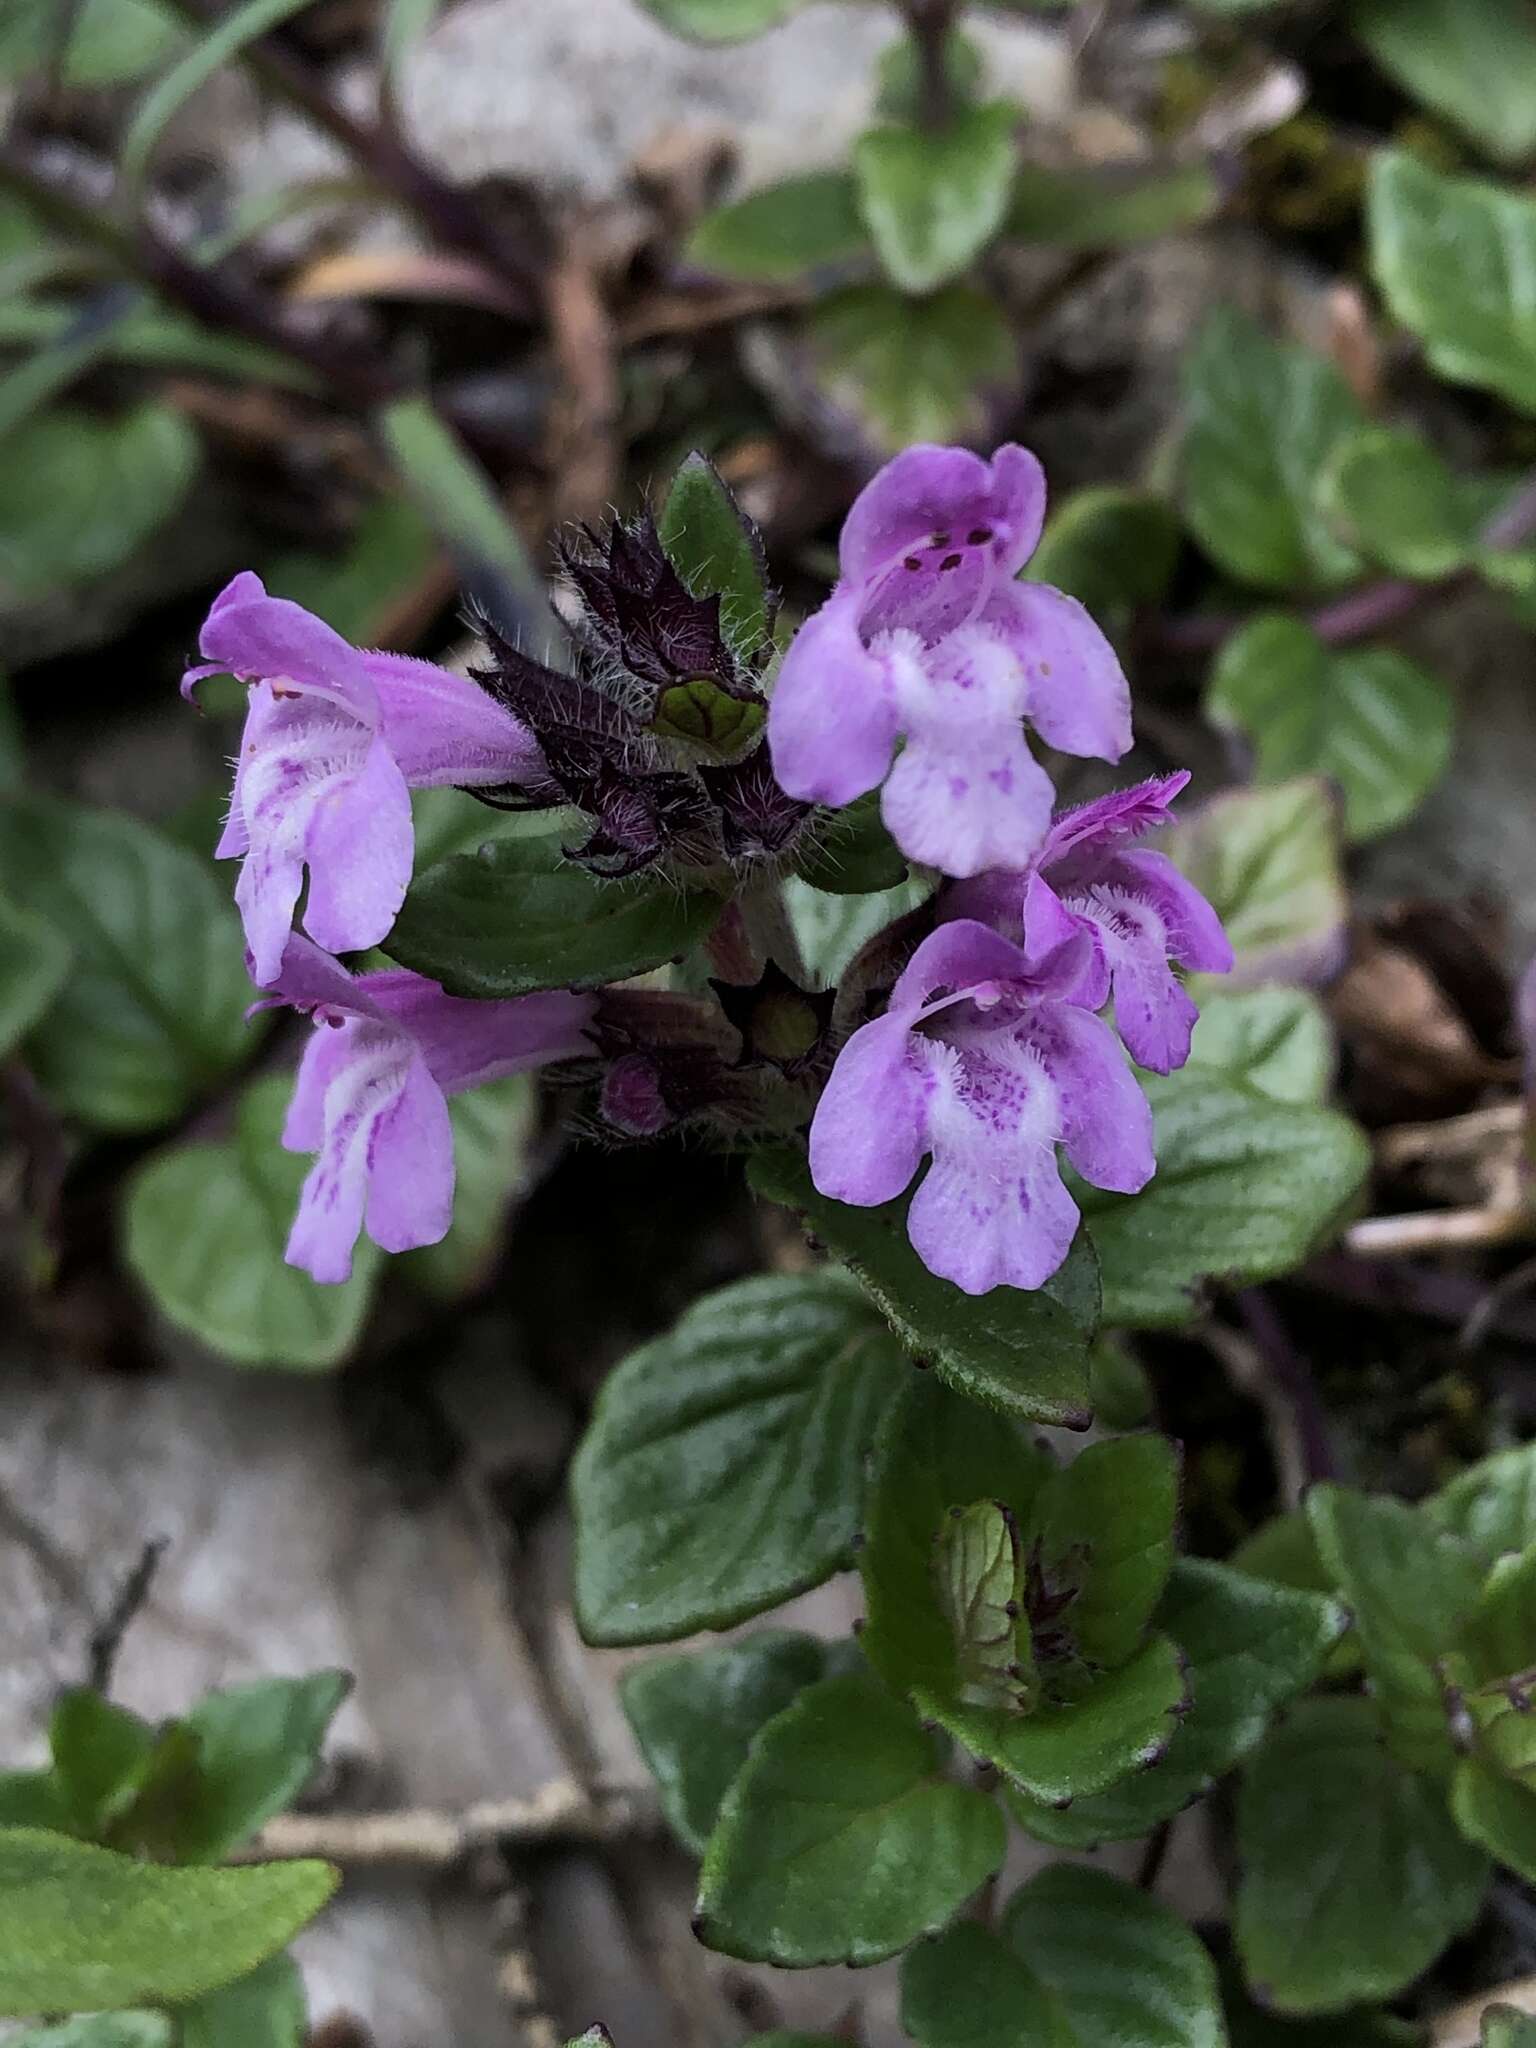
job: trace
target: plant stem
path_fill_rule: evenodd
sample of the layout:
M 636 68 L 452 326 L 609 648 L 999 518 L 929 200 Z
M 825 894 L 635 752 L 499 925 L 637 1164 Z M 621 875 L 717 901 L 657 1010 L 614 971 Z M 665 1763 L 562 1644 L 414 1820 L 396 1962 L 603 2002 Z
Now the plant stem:
M 918 60 L 918 104 L 920 124 L 931 131 L 946 128 L 954 112 L 947 52 L 956 0 L 909 0 L 905 11 Z
M 443 245 L 472 254 L 487 264 L 518 301 L 527 317 L 535 317 L 542 291 L 542 264 L 496 225 L 470 196 L 421 161 L 391 126 L 365 123 L 336 102 L 304 60 L 273 36 L 262 37 L 242 53 L 242 61 L 326 134 L 384 190 L 396 196 Z M 217 20 L 219 11 L 206 0 L 168 0 L 168 4 L 194 27 L 207 28 Z
M 335 348 L 323 339 L 291 328 L 274 310 L 266 297 L 243 284 L 225 268 L 193 263 L 148 225 L 128 233 L 102 210 L 90 207 L 32 169 L 14 148 L 0 148 L 0 190 L 14 194 L 47 222 L 72 239 L 103 248 L 128 270 L 211 329 L 236 334 L 289 357 L 311 373 L 330 394 L 355 411 L 366 412 L 397 394 L 397 383 L 378 366 Z
M 1264 1290 L 1255 1288 L 1240 1293 L 1235 1304 L 1275 1389 L 1290 1411 L 1305 1483 L 1336 1477 L 1337 1463 L 1330 1438 L 1326 1416 L 1310 1367 L 1295 1346 Z
M 1382 578 L 1302 613 L 1305 622 L 1327 646 L 1340 647 L 1387 632 L 1427 605 L 1476 588 L 1480 580 L 1474 571 L 1462 569 L 1436 581 L 1417 582 L 1399 578 Z M 1216 652 L 1247 623 L 1252 614 L 1193 614 L 1165 619 L 1149 618 L 1139 636 L 1142 647 L 1150 652 L 1171 655 L 1200 655 Z M 1513 548 L 1536 536 L 1536 476 L 1533 472 L 1483 528 L 1477 537 L 1481 546 L 1497 549 Z

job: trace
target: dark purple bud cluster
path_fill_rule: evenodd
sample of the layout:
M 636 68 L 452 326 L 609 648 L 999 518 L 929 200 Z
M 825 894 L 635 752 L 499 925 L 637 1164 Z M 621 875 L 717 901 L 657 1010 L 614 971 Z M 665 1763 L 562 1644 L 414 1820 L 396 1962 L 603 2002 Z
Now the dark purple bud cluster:
M 582 528 L 582 544 L 566 545 L 561 561 L 583 606 L 574 674 L 547 669 L 488 628 L 491 666 L 474 672 L 487 691 L 535 737 L 547 772 L 534 780 L 473 791 L 485 802 L 520 809 L 573 805 L 592 819 L 591 833 L 568 856 L 598 873 L 617 879 L 659 864 L 698 869 L 776 860 L 792 847 L 813 807 L 784 793 L 775 776 L 762 734 L 767 704 L 759 685 L 772 649 L 770 640 L 751 664 L 737 658 L 721 629 L 719 595 L 693 596 L 667 557 L 651 515 L 628 525 L 616 522 L 604 533 Z

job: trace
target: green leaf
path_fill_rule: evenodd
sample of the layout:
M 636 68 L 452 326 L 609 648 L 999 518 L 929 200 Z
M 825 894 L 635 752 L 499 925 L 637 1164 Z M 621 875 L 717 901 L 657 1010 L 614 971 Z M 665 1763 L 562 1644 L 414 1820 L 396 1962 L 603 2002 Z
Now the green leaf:
M 1375 837 L 1407 819 L 1443 772 L 1453 743 L 1454 711 L 1449 691 L 1437 677 L 1393 650 L 1382 647 L 1330 651 L 1301 619 L 1273 612 L 1253 619 L 1228 641 L 1217 658 L 1206 697 L 1206 712 L 1218 727 L 1242 733 L 1253 744 L 1257 779 L 1262 784 L 1282 783 L 1297 775 L 1318 774 L 1336 783 L 1342 792 L 1347 835 L 1355 841 Z
M 140 304 L 142 296 L 134 287 L 117 284 L 106 287 L 96 298 L 68 310 L 65 328 L 51 345 L 38 348 L 19 364 L 0 375 L 0 438 L 62 391 L 109 352 L 116 329 Z
M 1486 1577 L 1461 1634 L 1460 1646 L 1468 1661 L 1473 1680 L 1488 1681 L 1526 1672 L 1536 1661 L 1536 1547 L 1520 1554 L 1500 1556 Z
M 1027 570 L 1029 580 L 1050 584 L 1079 599 L 1097 617 L 1111 612 L 1115 607 L 1154 604 L 1165 595 L 1181 544 L 1178 523 L 1170 506 L 1147 492 L 1111 486 L 1090 486 L 1074 492 L 1052 516 Z
M 901 1959 L 901 2026 L 921 2048 L 1066 2048 L 1074 2039 L 1064 2012 L 1045 1985 L 1017 1950 L 989 1927 L 970 1920 L 954 1926 L 936 1940 L 916 1945 Z
M 303 1985 L 298 1969 L 287 1955 L 275 1955 L 253 1972 L 216 1992 L 209 1993 L 181 2012 L 181 2048 L 303 2048 L 307 2035 L 307 2011 Z
M 669 881 L 618 882 L 601 879 L 562 859 L 560 828 L 490 841 L 477 854 L 453 856 L 417 874 L 384 949 L 398 962 L 442 983 L 451 995 L 499 999 L 559 987 L 587 988 L 622 981 L 682 956 L 703 940 L 721 912 L 721 898 L 708 891 L 685 892 Z
M 1155 1401 L 1151 1379 L 1146 1368 L 1122 1340 L 1110 1334 L 1100 1334 L 1091 1349 L 1089 1363 L 1091 1404 L 1096 1422 L 1105 1429 L 1130 1431 L 1145 1427 L 1153 1421 Z
M 870 1678 L 831 1678 L 807 1689 L 756 1736 L 746 1764 L 728 1792 L 701 1871 L 697 1932 L 706 1945 L 742 1959 L 798 1967 L 830 1962 L 875 1963 L 942 1927 L 1002 1862 L 1006 1843 L 1003 1815 L 985 1795 L 941 1777 L 942 1751 L 907 1709 Z
M 1481 150 L 1507 164 L 1518 165 L 1536 149 L 1536 22 L 1524 0 L 1354 0 L 1350 25 L 1378 63 L 1410 93 L 1457 126 Z
M 1275 1714 L 1313 1684 L 1347 1624 L 1347 1613 L 1332 1599 L 1271 1584 L 1206 1559 L 1186 1558 L 1177 1562 L 1155 1620 L 1186 1655 L 1192 1703 L 1161 1762 L 1104 1793 L 1058 1809 L 1011 1793 L 1010 1803 L 1023 1825 L 1039 1838 L 1063 1849 L 1091 1848 L 1101 1842 L 1139 1837 L 1184 1809 L 1261 1742 Z
M 862 895 L 896 890 L 908 879 L 908 865 L 881 818 L 878 791 L 827 815 L 810 847 L 796 856 L 795 871 L 799 878 L 819 892 L 837 895 Z
M 1536 2048 L 1536 2017 L 1515 2006 L 1499 2004 L 1486 2006 L 1481 2014 L 1481 2048 Z
M 733 42 L 759 35 L 789 17 L 804 0 L 640 0 L 646 9 L 674 33 L 705 42 Z
M 79 9 L 61 13 L 55 0 L 11 0 L 0 14 L 0 77 L 15 79 L 48 72 L 59 58 L 61 84 L 85 90 L 121 84 L 144 75 L 179 48 L 185 37 L 173 14 L 151 0 L 82 0 Z
M 419 876 L 384 947 L 395 959 L 441 981 L 452 993 L 483 998 L 520 995 L 554 987 L 598 987 L 679 961 L 707 935 L 723 908 L 720 896 L 706 889 L 687 893 L 656 877 L 624 882 L 600 878 L 565 860 L 561 843 L 568 826 L 542 818 L 514 833 L 491 827 L 475 832 L 476 850 L 442 859 Z
M 1420 436 L 1405 429 L 1370 425 L 1342 442 L 1319 482 L 1320 503 L 1346 543 L 1394 573 L 1420 580 L 1437 580 L 1468 566 L 1475 554 L 1476 531 L 1482 515 L 1481 491 L 1467 486 Z
M 379 36 L 380 67 L 386 79 L 397 89 L 399 81 L 422 39 L 432 27 L 440 9 L 441 0 L 387 0 Z
M 1405 1503 L 1386 1497 L 1369 1497 L 1329 1483 L 1311 1488 L 1305 1508 L 1322 1560 L 1355 1620 L 1358 1643 L 1394 1748 L 1412 1768 L 1444 1772 L 1450 1768 L 1451 1740 L 1436 1659 L 1454 1647 L 1477 1602 L 1483 1573 L 1480 1561 L 1469 1546 Z
M 847 407 L 867 429 L 878 448 L 891 454 L 915 441 L 957 441 L 985 432 L 989 397 L 1010 390 L 1018 378 L 1017 350 L 1012 328 L 994 300 L 968 286 L 954 285 L 915 301 L 890 286 L 873 283 L 832 294 L 815 306 L 807 326 L 812 349 L 831 402 Z
M 953 1392 L 932 1375 L 913 1375 L 885 1411 L 871 1461 L 866 1526 L 858 1560 L 867 1609 L 860 1643 L 873 1668 L 899 1693 L 919 1687 L 930 1693 L 957 1697 L 962 1679 L 955 1631 L 938 1598 L 934 1545 L 951 1508 L 988 1496 L 1024 1518 L 1053 1468 L 1049 1455 L 1024 1439 L 1016 1426 Z
M 1217 212 L 1223 194 L 1210 168 L 1204 162 L 1163 166 L 1048 166 L 1026 162 L 1017 171 L 1003 229 L 1005 236 L 1058 248 L 1093 250 L 1137 244 L 1196 226 Z
M 379 497 L 366 507 L 339 554 L 289 553 L 270 562 L 263 571 L 268 590 L 309 609 L 353 643 L 369 647 L 379 640 L 381 625 L 403 591 L 422 577 L 438 553 L 432 530 L 415 504 L 403 497 Z M 480 806 L 487 821 L 496 814 Z
M 1144 1084 L 1153 1108 L 1158 1172 L 1137 1196 L 1110 1195 L 1074 1182 L 1074 1189 L 1100 1258 L 1106 1324 L 1127 1327 L 1179 1326 L 1196 1315 L 1201 1293 L 1210 1285 L 1245 1285 L 1278 1277 L 1299 1265 L 1334 1228 L 1357 1194 L 1370 1168 L 1369 1148 L 1354 1124 L 1330 1109 L 1281 1102 L 1196 1065 L 1168 1077 L 1148 1076 Z
M 1252 320 L 1229 307 L 1210 313 L 1195 341 L 1185 374 L 1188 424 L 1183 451 L 1184 510 L 1189 523 L 1210 559 L 1240 581 L 1281 592 L 1338 585 L 1359 572 L 1359 559 L 1336 539 L 1316 503 L 1317 477 L 1342 439 L 1363 423 L 1359 407 L 1334 366 L 1300 348 L 1271 340 Z
M 0 1057 L 10 1052 L 20 1039 L 41 1020 L 66 980 L 71 962 L 70 947 L 43 918 L 13 904 L 0 892 Z
M 783 884 L 785 902 L 802 957 L 814 985 L 834 987 L 862 947 L 893 921 L 925 903 L 934 892 L 936 877 L 915 870 L 906 881 L 890 888 L 866 894 L 831 893 L 791 874 Z
M 1480 1758 L 1470 1756 L 1457 1762 L 1451 1784 L 1451 1812 L 1464 1837 L 1529 1883 L 1536 1882 L 1536 1791 L 1505 1776 Z
M 767 588 L 766 563 L 760 535 L 741 510 L 728 487 L 705 455 L 695 451 L 687 457 L 674 475 L 656 524 L 664 552 L 694 597 L 721 596 L 720 629 L 733 652 L 745 662 L 760 657 L 771 641 L 772 618 Z
M 239 56 L 256 40 L 302 11 L 310 0 L 245 0 L 199 32 L 184 56 L 159 77 L 140 102 L 118 152 L 118 174 L 129 191 L 136 191 L 145 180 L 156 144 L 170 122 L 187 101 L 221 69 Z
M 931 1569 L 939 1607 L 954 1648 L 957 1696 L 962 1704 L 987 1708 L 1030 1708 L 1039 1692 L 1027 1618 L 1023 1616 L 1024 1572 L 1017 1523 L 1010 1511 L 994 1501 L 976 1501 L 966 1507 L 952 1506 L 933 1532 Z
M 538 1122 L 538 1089 L 531 1075 L 512 1075 L 451 1098 L 449 1105 L 456 1171 L 453 1219 L 448 1235 L 439 1243 L 407 1253 L 400 1269 L 428 1294 L 450 1302 L 475 1290 L 488 1276 L 504 1238 L 511 1205 L 528 1172 L 528 1155 Z
M 1190 1064 L 1222 1070 L 1275 1100 L 1300 1104 L 1324 1102 L 1330 1091 L 1337 1061 L 1331 1022 L 1317 1000 L 1304 990 L 1277 985 L 1205 997 L 1191 1043 Z
M 1234 1928 L 1245 1973 L 1256 1996 L 1282 2014 L 1337 2012 L 1359 2002 L 1393 1996 L 1431 1963 L 1452 1938 L 1469 1926 L 1479 1911 L 1489 1874 L 1486 1859 L 1464 1842 L 1446 1811 L 1442 1787 L 1403 1768 L 1382 1743 L 1378 1718 L 1368 1700 L 1344 1698 L 1304 1702 L 1275 1733 L 1246 1770 L 1237 1807 L 1242 1872 Z
M 1424 1512 L 1471 1543 L 1488 1565 L 1503 1553 L 1523 1551 L 1536 1542 L 1536 1442 L 1495 1453 L 1472 1465 L 1424 1504 Z
M 0 598 L 12 604 L 35 600 L 101 578 L 122 564 L 180 507 L 191 486 L 201 457 L 197 437 L 179 411 L 148 400 L 112 420 L 60 406 L 26 420 L 0 442 Z
M 868 248 L 868 234 L 858 209 L 856 181 L 848 171 L 809 172 L 763 188 L 703 215 L 682 249 L 685 263 L 725 276 L 764 282 L 789 282 L 818 269 L 842 264 L 861 256 Z
M 392 400 L 374 414 L 374 425 L 405 492 L 459 566 L 464 580 L 473 585 L 489 582 L 514 616 L 524 636 L 525 651 L 537 658 L 558 663 L 568 639 L 550 604 L 547 587 L 484 468 L 424 396 Z
M 1234 1965 L 1228 1964 L 1219 1969 L 1225 1996 L 1229 2036 L 1234 2048 L 1424 2048 L 1424 2028 L 1417 2023 L 1394 2016 L 1377 2007 L 1355 2007 L 1336 2015 L 1303 2019 L 1279 2016 L 1264 2009 L 1245 1994 Z
M 285 1261 L 284 1252 L 310 1159 L 283 1149 L 280 1140 L 292 1080 L 275 1074 L 251 1084 L 241 1100 L 231 1140 L 175 1146 L 147 1160 L 128 1180 L 123 1217 L 124 1257 L 163 1315 L 233 1364 L 321 1371 L 341 1361 L 357 1341 L 377 1283 L 380 1258 L 369 1240 L 360 1241 L 349 1281 L 324 1287 Z
M 615 1644 L 671 1640 L 703 1627 L 725 1628 L 825 1580 L 846 1560 L 862 1507 L 863 1460 L 880 1410 L 902 1378 L 900 1351 L 853 1285 L 834 1272 L 746 1280 L 704 1298 L 666 1335 L 630 1354 L 606 1381 L 574 1468 L 577 1614 L 588 1641 Z
M 1006 214 L 1014 174 L 1019 110 L 1011 101 L 999 100 L 957 111 L 942 129 L 897 123 L 873 128 L 857 139 L 853 154 L 859 206 L 883 266 L 893 283 L 909 293 L 926 293 L 960 275 L 996 235 Z
M 1127 1663 L 1095 1679 L 1079 1698 L 1025 1715 L 951 1704 L 919 1687 L 913 1702 L 974 1755 L 995 1765 L 1017 1787 L 1035 1800 L 1050 1803 L 1087 1798 L 1157 1765 L 1165 1755 L 1189 1696 L 1179 1652 L 1168 1637 L 1155 1634 Z
M 1220 916 L 1234 948 L 1238 983 L 1293 979 L 1341 965 L 1346 909 L 1334 808 L 1325 786 L 1311 777 L 1273 788 L 1235 791 L 1212 799 L 1173 829 L 1168 849 L 1182 870 L 1205 894 Z
M 30 1041 L 29 1059 L 38 1078 L 65 1112 L 103 1130 L 147 1131 L 176 1117 L 223 1076 L 257 1041 L 244 1016 L 252 992 L 244 971 L 238 922 L 224 892 L 204 864 L 153 829 L 127 817 L 36 795 L 0 801 L 0 872 L 20 908 L 46 921 L 73 950 L 71 967 L 48 1011 L 46 1028 Z
M 65 1693 L 55 1708 L 50 1725 L 49 1739 L 57 1784 L 68 1811 L 71 1832 L 88 1839 L 101 1834 L 110 1818 L 130 1799 L 156 1746 L 156 1730 L 139 1716 L 110 1702 L 86 1686 Z
M 178 1854 L 186 1862 L 213 1862 L 225 1857 L 295 1799 L 312 1775 L 326 1730 L 352 1684 L 346 1672 L 327 1669 L 305 1677 L 263 1679 L 208 1693 L 184 1718 L 199 1740 L 199 1782 L 178 1816 Z
M 1087 1351 L 1098 1313 L 1098 1288 L 1091 1249 L 1080 1235 L 1064 1268 L 1041 1290 L 1031 1293 L 1003 1287 L 983 1296 L 965 1296 L 927 1271 L 906 1239 L 904 1200 L 869 1209 L 854 1208 L 820 1195 L 812 1183 L 804 1156 L 789 1146 L 756 1152 L 749 1166 L 749 1182 L 759 1195 L 798 1211 L 808 1226 L 852 1271 L 910 1352 L 931 1362 L 938 1375 L 972 1398 L 1024 1419 L 1082 1428 L 1088 1424 Z
M 1002 1916 L 1002 1937 L 1045 1987 L 1063 2023 L 1054 2040 L 1081 2048 L 1100 2048 L 1112 2041 L 1134 2041 L 1137 2048 L 1224 2048 L 1225 2033 L 1214 1967 L 1200 1940 L 1167 1907 L 1107 1872 L 1059 1865 L 1042 1872 L 1012 1896 Z
M 0 1837 L 0 2013 L 11 2015 L 188 2002 L 244 1975 L 282 1948 L 324 1905 L 335 1887 L 338 1874 L 325 1863 L 301 1861 L 223 1869 L 173 1868 L 143 1863 L 85 1843 L 30 1829 L 6 1829 Z
M 685 1848 L 702 1856 L 727 1789 L 745 1761 L 751 1739 L 765 1723 L 793 1701 L 804 1687 L 826 1676 L 826 1646 L 815 1637 L 783 1631 L 765 1631 L 709 1651 L 652 1659 L 630 1668 L 620 1679 L 620 1700 L 656 1784 L 666 1819 Z
M 290 356 L 203 325 L 197 319 L 147 301 L 130 308 L 105 331 L 101 341 L 106 359 L 143 368 L 199 371 L 231 381 L 257 380 L 313 395 L 324 394 L 320 379 Z M 56 347 L 68 333 L 75 317 L 69 304 L 58 299 L 16 297 L 0 301 L 0 347 Z
M 1371 269 L 1393 315 L 1419 337 L 1433 366 L 1448 379 L 1495 392 L 1520 409 L 1536 413 L 1536 200 L 1482 181 L 1443 176 L 1406 152 L 1380 149 L 1371 161 L 1367 202 Z
M 1078 1578 L 1078 1589 L 1066 1622 L 1081 1655 L 1094 1665 L 1112 1668 L 1125 1661 L 1141 1642 L 1164 1590 L 1172 1564 L 1179 1485 L 1178 1459 L 1172 1443 L 1160 1435 L 1131 1435 L 1089 1446 L 1043 1489 L 1038 1530 L 1046 1566 Z M 1073 1573 L 1069 1561 L 1074 1551 L 1083 1555 L 1084 1563 Z
M 7 2048 L 178 2048 L 172 2022 L 167 2015 L 147 2012 L 98 2013 L 65 2021 L 59 2024 L 28 2029 L 21 2034 L 7 2037 Z

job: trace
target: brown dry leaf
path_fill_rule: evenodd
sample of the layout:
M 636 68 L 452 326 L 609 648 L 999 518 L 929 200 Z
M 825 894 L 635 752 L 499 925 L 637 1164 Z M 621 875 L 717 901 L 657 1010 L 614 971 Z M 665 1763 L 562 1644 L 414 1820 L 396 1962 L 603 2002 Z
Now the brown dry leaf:
M 1505 1069 L 1480 1048 L 1464 1018 L 1424 963 L 1405 948 L 1385 941 L 1369 928 L 1355 928 L 1349 964 L 1324 998 L 1349 1059 L 1349 1094 L 1352 1108 L 1368 1124 L 1394 1123 L 1452 1114 L 1469 1106 L 1483 1087 L 1503 1077 Z
M 343 252 L 321 256 L 306 265 L 287 283 L 286 294 L 290 299 L 306 301 L 353 298 L 388 298 L 475 305 L 517 320 L 527 313 L 523 300 L 473 257 L 446 251 L 401 250 Z

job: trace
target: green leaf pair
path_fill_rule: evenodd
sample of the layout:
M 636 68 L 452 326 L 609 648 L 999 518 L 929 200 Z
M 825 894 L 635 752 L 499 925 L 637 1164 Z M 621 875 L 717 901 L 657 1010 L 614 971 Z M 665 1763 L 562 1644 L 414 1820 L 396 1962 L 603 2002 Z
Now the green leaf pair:
M 350 1683 L 340 1672 L 322 1672 L 307 1678 L 261 1680 L 208 1694 L 183 1716 L 157 1727 L 87 1689 L 64 1695 L 49 1727 L 52 1764 L 48 1770 L 0 1775 L 0 1825 L 39 1826 L 157 1860 L 180 1863 L 217 1863 L 291 1802 L 312 1773 L 324 1734 Z
M 1171 1566 L 1177 1483 L 1173 1451 L 1160 1436 L 1131 1436 L 1091 1447 L 1061 1472 L 1014 1429 L 930 1379 L 913 1382 L 891 1408 L 876 1444 L 860 1568 L 868 1612 L 860 1644 L 877 1673 L 919 1710 L 1035 1799 L 1051 1803 L 1097 1793 L 1160 1757 L 1187 1702 L 1178 1652 L 1149 1628 Z
M 1238 1811 L 1244 1875 L 1237 1902 L 1236 1933 L 1248 1979 L 1279 2011 L 1311 2014 L 1397 1993 L 1474 1919 L 1485 1893 L 1491 1855 L 1528 1880 L 1536 1876 L 1536 1712 L 1528 1683 L 1536 1634 L 1536 1454 L 1530 1447 L 1485 1460 L 1419 1508 L 1330 1485 L 1313 1488 L 1277 1562 L 1296 1577 L 1317 1574 L 1350 1608 L 1371 1697 L 1322 1699 L 1305 1706 L 1270 1739 L 1247 1769 Z M 1330 1855 L 1320 1863 L 1318 1815 L 1326 1812 Z M 1310 1558 L 1295 1549 L 1304 1532 L 1312 1538 Z M 1254 1569 L 1264 1568 L 1258 1543 L 1248 1547 Z
M 1106 1872 L 1060 1865 L 1042 1872 L 1008 1899 L 996 1929 L 969 1922 L 912 1951 L 902 1962 L 901 2023 L 920 2048 L 1014 2048 L 1019 2042 L 1050 2043 L 1052 2048 L 1100 2048 L 1104 2042 L 1135 2042 L 1138 2048 L 1224 2048 L 1226 2034 L 1214 1966 L 1197 1937 L 1166 1907 Z

